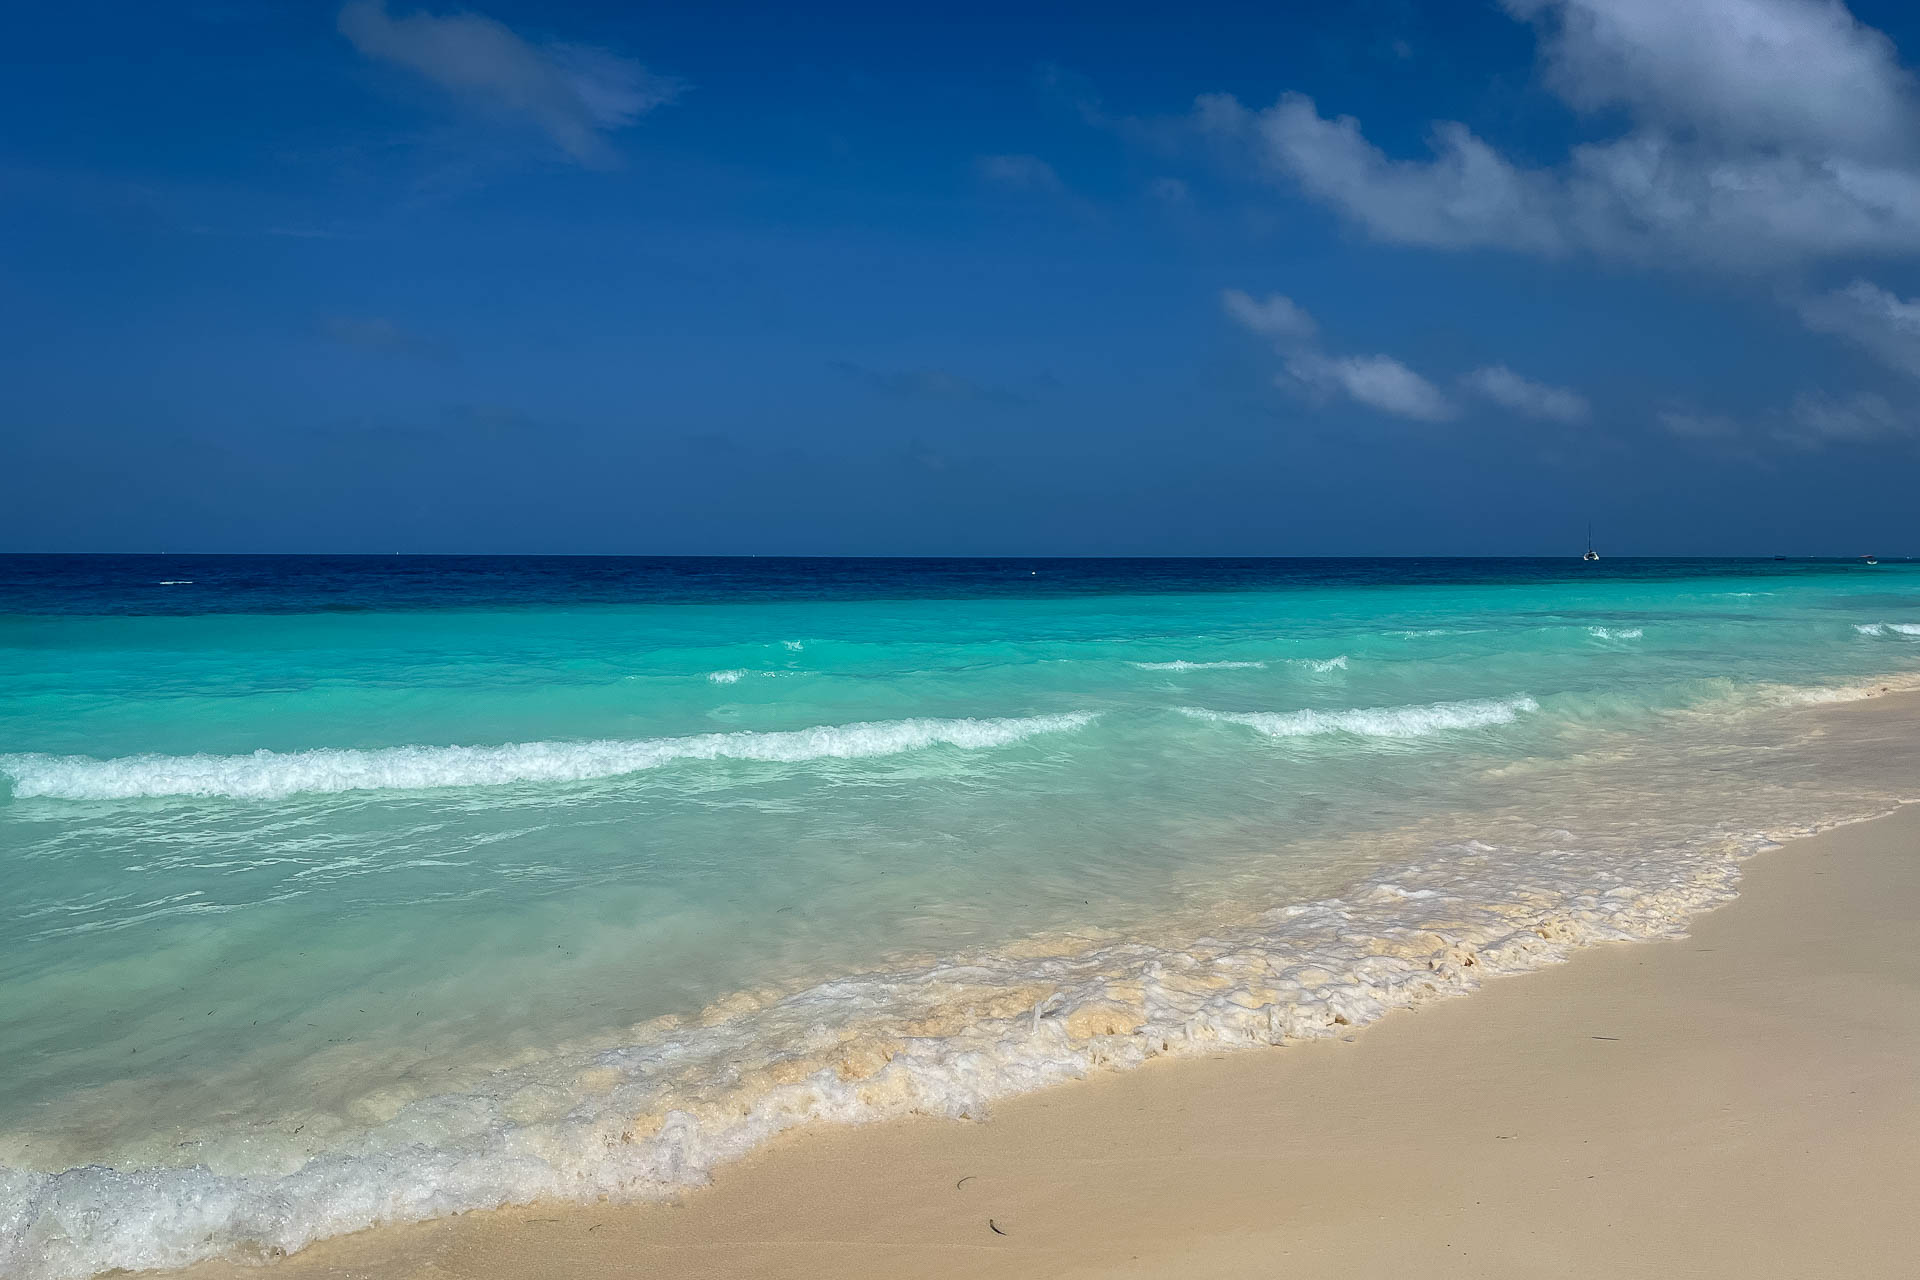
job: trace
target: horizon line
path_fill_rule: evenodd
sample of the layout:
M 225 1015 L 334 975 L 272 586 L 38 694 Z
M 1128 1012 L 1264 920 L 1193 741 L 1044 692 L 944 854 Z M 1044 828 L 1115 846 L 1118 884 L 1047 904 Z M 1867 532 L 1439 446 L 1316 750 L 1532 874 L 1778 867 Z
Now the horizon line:
M 184 556 L 207 558 L 341 558 L 383 560 L 396 558 L 499 559 L 766 560 L 849 561 L 1172 561 L 1389 560 L 1425 561 L 1448 560 L 1582 560 L 1578 553 L 1337 554 L 1233 554 L 957 553 L 923 554 L 885 553 L 756 553 L 545 551 L 195 551 L 0 551 L 0 558 L 54 557 L 149 558 Z M 1625 560 L 1750 560 L 1765 561 L 1822 560 L 1843 561 L 1862 560 L 1880 553 L 1635 553 L 1610 553 L 1598 562 Z M 1910 562 L 1917 557 L 1896 555 L 1888 558 Z

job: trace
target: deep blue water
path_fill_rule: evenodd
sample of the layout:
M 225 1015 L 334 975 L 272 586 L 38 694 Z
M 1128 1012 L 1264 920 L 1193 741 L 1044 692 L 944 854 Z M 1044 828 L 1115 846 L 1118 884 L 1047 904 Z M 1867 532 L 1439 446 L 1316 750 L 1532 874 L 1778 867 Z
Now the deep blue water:
M 169 614 L 533 607 L 562 605 L 1054 596 L 1285 590 L 1291 588 L 1681 581 L 1690 578 L 1794 578 L 1873 570 L 1857 560 L 1634 558 L 1585 563 L 1571 557 L 1476 559 L 1245 558 L 1241 559 L 841 559 L 780 557 L 0 555 L 0 613 Z

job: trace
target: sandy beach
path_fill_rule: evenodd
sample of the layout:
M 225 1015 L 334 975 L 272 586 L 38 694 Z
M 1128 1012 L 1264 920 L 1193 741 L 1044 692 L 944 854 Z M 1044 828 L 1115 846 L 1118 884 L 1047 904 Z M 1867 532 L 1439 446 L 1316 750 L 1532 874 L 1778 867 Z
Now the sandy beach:
M 1908 809 L 1792 843 L 1751 863 L 1738 900 L 1699 918 L 1686 939 L 1596 947 L 1549 971 L 1493 981 L 1476 995 L 1397 1013 L 1350 1039 L 1166 1062 L 1013 1100 L 979 1124 L 918 1120 L 789 1134 L 675 1205 L 516 1208 L 321 1242 L 275 1268 L 282 1277 L 410 1278 L 700 1276 L 1346 1276 L 1468 1271 L 1479 1276 L 1890 1276 L 1911 1274 L 1920 1183 L 1920 936 L 1920 809 Z M 1896 695 L 1824 712 L 1833 728 L 1881 748 L 1882 763 L 1910 760 L 1920 698 Z M 185 1272 L 198 1280 L 259 1274 L 222 1262 Z

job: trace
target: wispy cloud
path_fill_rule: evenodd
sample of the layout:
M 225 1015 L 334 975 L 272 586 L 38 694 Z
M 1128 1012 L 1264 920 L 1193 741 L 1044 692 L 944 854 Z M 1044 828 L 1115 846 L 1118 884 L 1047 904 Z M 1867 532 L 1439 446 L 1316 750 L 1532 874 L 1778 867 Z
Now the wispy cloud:
M 1311 351 L 1292 356 L 1287 363 L 1287 376 L 1314 390 L 1342 392 L 1357 402 L 1388 413 L 1421 421 L 1436 422 L 1456 417 L 1457 409 L 1435 385 L 1391 356 L 1383 355 L 1328 357 Z
M 1870 392 L 1859 392 L 1847 397 L 1837 398 L 1809 393 L 1796 397 L 1790 412 L 1791 428 L 1782 434 L 1806 444 L 1860 442 L 1913 433 L 1920 424 L 1913 413 L 1900 411 L 1886 397 Z
M 1322 399 L 1337 394 L 1382 412 L 1433 423 L 1456 417 L 1456 407 L 1438 387 L 1396 359 L 1386 354 L 1328 356 L 1317 342 L 1318 326 L 1311 315 L 1288 297 L 1274 292 L 1259 300 L 1241 289 L 1223 290 L 1220 304 L 1227 315 L 1248 331 L 1270 340 L 1285 361 L 1284 371 L 1274 378 L 1279 385 L 1300 388 Z
M 338 315 L 323 318 L 319 324 L 322 336 L 340 344 L 379 354 L 429 361 L 448 361 L 453 355 L 443 344 L 403 329 L 386 317 L 355 317 Z
M 980 155 L 975 161 L 975 172 L 985 181 L 1015 189 L 1059 194 L 1066 192 L 1066 185 L 1051 165 L 1036 156 L 1025 154 Z
M 1317 332 L 1317 324 L 1309 314 L 1286 296 L 1274 293 L 1257 300 L 1243 290 L 1227 289 L 1221 295 L 1222 306 L 1228 315 L 1251 332 L 1278 340 L 1301 341 L 1313 338 Z
M 1670 407 L 1655 414 L 1655 421 L 1672 435 L 1756 459 L 1752 446 L 1765 440 L 1807 450 L 1920 439 L 1920 414 L 1875 391 L 1858 390 L 1841 395 L 1818 392 L 1799 393 L 1787 407 L 1759 410 L 1740 417 L 1688 407 Z
M 1461 383 L 1470 390 L 1511 411 L 1525 416 L 1570 424 L 1583 421 L 1590 416 L 1591 406 L 1585 397 L 1570 389 L 1552 386 L 1525 378 L 1503 364 L 1481 368 L 1463 376 Z
M 469 11 L 438 15 L 423 11 L 395 18 L 382 0 L 351 0 L 338 14 L 338 29 L 363 55 L 410 69 L 442 88 L 466 107 L 521 116 L 537 124 L 569 157 L 582 164 L 603 167 L 617 161 L 605 134 L 634 124 L 642 115 L 676 98 L 684 89 L 682 81 L 650 72 L 638 62 L 592 46 L 561 43 L 534 44 L 496 20 Z
M 1896 295 L 1867 281 L 1857 280 L 1846 287 L 1800 303 L 1800 316 L 1810 328 L 1849 339 L 1890 367 L 1920 377 L 1920 299 L 1903 300 Z

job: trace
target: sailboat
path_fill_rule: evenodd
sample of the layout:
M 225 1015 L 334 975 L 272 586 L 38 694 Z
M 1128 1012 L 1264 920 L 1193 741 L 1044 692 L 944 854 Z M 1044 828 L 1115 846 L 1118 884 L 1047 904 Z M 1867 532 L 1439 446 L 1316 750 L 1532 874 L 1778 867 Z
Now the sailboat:
M 1591 530 L 1591 524 L 1589 524 L 1587 543 L 1585 552 L 1581 558 L 1583 561 L 1590 562 L 1598 561 L 1600 557 L 1594 549 L 1592 545 Z

